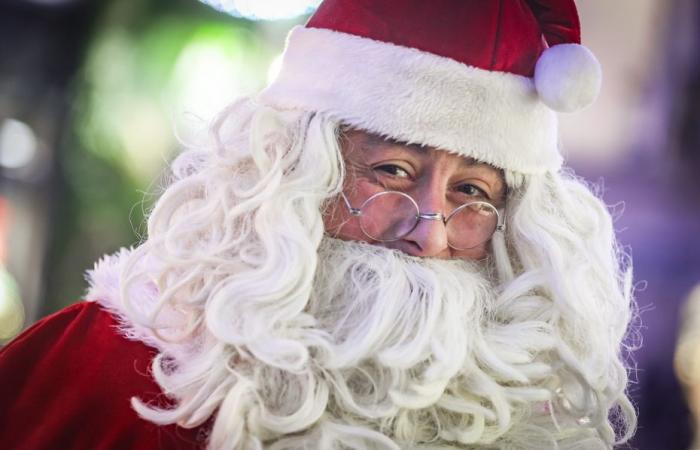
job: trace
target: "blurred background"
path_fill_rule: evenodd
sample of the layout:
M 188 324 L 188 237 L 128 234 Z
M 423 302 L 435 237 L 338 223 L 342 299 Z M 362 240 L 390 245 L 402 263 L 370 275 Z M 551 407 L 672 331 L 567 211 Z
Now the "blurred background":
M 237 96 L 258 91 L 274 76 L 288 29 L 304 21 L 318 0 L 231 0 L 229 15 L 193 0 L 4 0 L 0 5 L 0 343 L 42 317 L 81 299 L 86 286 L 82 274 L 103 254 L 138 243 L 145 231 L 144 218 L 161 188 L 162 172 L 181 146 L 203 133 L 211 116 Z M 630 391 L 639 411 L 640 426 L 631 448 L 654 450 L 691 448 L 694 423 L 685 395 L 699 398 L 700 365 L 700 290 L 692 291 L 700 279 L 700 6 L 699 0 L 581 0 L 579 4 L 585 42 L 601 60 L 605 77 L 602 94 L 596 104 L 583 112 L 561 118 L 564 152 L 574 171 L 596 185 L 614 213 L 620 242 L 634 260 L 637 300 L 641 313 L 641 336 L 630 340 L 630 345 L 643 345 L 629 357 L 633 370 Z

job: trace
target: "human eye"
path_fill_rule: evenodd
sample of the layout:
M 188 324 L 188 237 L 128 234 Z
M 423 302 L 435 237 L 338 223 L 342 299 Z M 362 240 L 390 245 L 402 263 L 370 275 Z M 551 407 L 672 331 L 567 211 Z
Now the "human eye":
M 458 186 L 457 191 L 470 199 L 476 198 L 485 200 L 489 200 L 489 195 L 485 190 L 474 184 L 470 183 L 464 183 Z
M 387 176 L 387 175 L 392 177 L 406 179 L 410 178 L 410 175 L 408 171 L 400 166 L 395 164 L 381 164 L 373 168 L 375 172 L 379 173 L 381 175 Z

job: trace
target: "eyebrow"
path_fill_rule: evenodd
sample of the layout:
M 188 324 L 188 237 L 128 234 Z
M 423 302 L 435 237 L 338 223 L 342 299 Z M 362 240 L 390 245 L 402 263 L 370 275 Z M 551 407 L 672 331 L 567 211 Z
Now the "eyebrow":
M 366 143 L 373 144 L 382 144 L 395 145 L 407 148 L 416 152 L 417 153 L 425 154 L 428 150 L 433 149 L 436 151 L 444 151 L 451 154 L 459 156 L 463 158 L 467 166 L 472 167 L 486 167 L 498 171 L 499 169 L 485 162 L 479 161 L 469 156 L 463 155 L 459 153 L 447 150 L 430 147 L 426 145 L 417 143 L 410 143 L 387 137 L 386 138 L 379 135 L 372 134 L 368 134 L 369 138 Z
M 403 147 L 408 148 L 418 153 L 425 153 L 429 148 L 428 146 L 423 144 L 417 143 L 410 143 L 389 137 L 384 137 L 380 135 L 372 134 L 367 134 L 368 137 L 364 144 L 374 144 L 394 146 L 399 146 Z
M 395 145 L 409 148 L 419 153 L 425 153 L 431 148 L 437 151 L 444 151 L 454 155 L 463 157 L 468 166 L 482 166 L 499 171 L 500 169 L 486 162 L 476 160 L 475 158 L 461 154 L 457 152 L 431 147 L 427 145 L 418 143 L 410 143 L 389 137 L 384 137 L 380 135 L 369 133 L 367 133 L 368 138 L 366 143 L 373 144 L 382 144 Z
M 377 134 L 367 133 L 367 143 L 376 144 L 381 144 L 396 145 L 414 147 L 417 149 L 423 149 L 426 147 L 417 143 L 410 143 L 393 138 L 389 137 L 385 137 Z

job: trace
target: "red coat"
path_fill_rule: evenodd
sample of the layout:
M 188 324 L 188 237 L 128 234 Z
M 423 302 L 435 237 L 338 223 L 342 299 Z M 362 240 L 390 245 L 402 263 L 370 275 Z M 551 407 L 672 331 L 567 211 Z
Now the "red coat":
M 106 450 L 111 449 L 158 450 L 200 449 L 205 447 L 206 428 L 186 429 L 174 425 L 158 426 L 140 418 L 130 406 L 130 398 L 136 396 L 149 403 L 165 406 L 169 404 L 150 374 L 150 364 L 157 351 L 141 342 L 128 340 L 119 334 L 115 318 L 96 303 L 84 302 L 69 307 L 38 322 L 0 350 L 0 448 L 7 450 L 55 449 L 60 450 Z

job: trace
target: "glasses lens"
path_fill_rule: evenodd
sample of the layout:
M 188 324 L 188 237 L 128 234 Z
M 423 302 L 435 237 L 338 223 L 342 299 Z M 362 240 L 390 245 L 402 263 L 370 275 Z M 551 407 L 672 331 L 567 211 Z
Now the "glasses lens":
M 362 207 L 362 213 L 360 217 L 360 225 L 363 231 L 371 238 L 380 241 L 390 241 L 399 239 L 412 231 L 418 221 L 418 208 L 412 199 L 406 195 L 396 192 L 384 192 L 371 197 Z
M 489 240 L 497 228 L 498 222 L 498 213 L 494 206 L 488 203 L 482 202 L 475 202 L 463 206 L 452 214 L 449 218 L 446 225 L 448 238 L 450 244 L 454 249 L 463 250 L 473 248 Z

